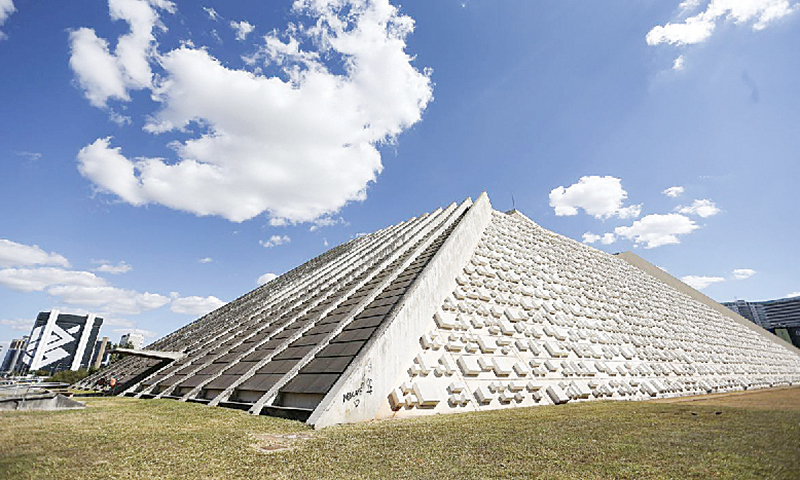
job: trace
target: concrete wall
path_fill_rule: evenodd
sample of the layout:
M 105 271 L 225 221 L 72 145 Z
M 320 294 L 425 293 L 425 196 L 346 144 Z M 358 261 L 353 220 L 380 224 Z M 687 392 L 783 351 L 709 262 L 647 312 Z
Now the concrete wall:
M 619 258 L 681 292 L 706 305 L 739 324 L 748 328 L 758 333 L 768 339 L 786 348 L 795 353 L 800 354 L 800 350 L 792 344 L 773 334 L 742 316 L 717 302 L 664 271 L 656 266 L 651 264 L 632 252 L 625 252 L 615 255 Z
M 316 428 L 342 423 L 348 423 L 388 417 L 394 414 L 389 405 L 388 396 L 413 359 L 419 347 L 419 338 L 429 327 L 433 314 L 456 284 L 455 278 L 469 260 L 481 237 L 482 232 L 491 220 L 492 208 L 487 195 L 483 193 L 472 206 L 407 293 L 402 302 L 397 308 L 395 317 L 378 330 L 306 422 Z

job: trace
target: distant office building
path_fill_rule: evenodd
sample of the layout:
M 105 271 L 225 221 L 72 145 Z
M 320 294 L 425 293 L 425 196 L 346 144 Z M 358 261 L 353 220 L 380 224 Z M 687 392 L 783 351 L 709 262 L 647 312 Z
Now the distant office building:
M 95 346 L 91 362 L 90 361 L 91 368 L 97 369 L 101 366 L 107 364 L 106 357 L 111 354 L 107 353 L 109 345 L 109 337 L 103 337 L 102 340 L 95 341 Z
M 0 368 L 0 373 L 5 374 L 14 372 L 21 364 L 20 360 L 25 350 L 29 337 L 27 335 L 21 339 L 16 339 L 12 340 L 1 367 Z
M 129 333 L 122 336 L 120 340 L 120 346 L 126 345 L 130 344 L 134 349 L 141 349 L 143 345 L 144 341 L 144 336 L 140 334 L 136 333 Z
M 40 312 L 35 323 L 22 360 L 27 371 L 43 370 L 54 372 L 65 370 L 75 370 L 88 367 L 103 319 L 91 314 L 82 316 L 69 314 L 63 314 L 56 310 L 48 312 Z
M 780 299 L 756 302 L 740 300 L 722 303 L 727 307 L 769 331 L 789 341 L 796 346 L 800 347 L 800 296 Z

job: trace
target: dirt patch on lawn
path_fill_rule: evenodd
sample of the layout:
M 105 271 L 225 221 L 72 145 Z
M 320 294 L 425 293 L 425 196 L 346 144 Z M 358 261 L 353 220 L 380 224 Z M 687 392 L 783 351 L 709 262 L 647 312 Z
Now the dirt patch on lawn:
M 666 403 L 732 407 L 774 410 L 795 410 L 800 411 L 800 384 L 789 387 L 780 387 L 768 389 L 742 391 L 687 397 L 682 397 L 654 400 L 651 403 Z
M 250 446 L 259 452 L 270 453 L 278 451 L 287 450 L 295 447 L 300 443 L 314 437 L 314 433 L 305 432 L 300 433 L 284 434 L 261 434 L 253 435 L 254 443 Z

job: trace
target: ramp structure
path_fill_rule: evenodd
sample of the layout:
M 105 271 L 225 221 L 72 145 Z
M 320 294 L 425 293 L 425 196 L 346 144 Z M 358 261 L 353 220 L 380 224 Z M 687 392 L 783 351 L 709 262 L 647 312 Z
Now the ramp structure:
M 143 398 L 170 398 L 304 420 L 315 427 L 374 419 L 563 403 L 594 399 L 634 400 L 776 386 L 800 382 L 800 351 L 630 253 L 614 256 L 546 230 L 518 212 L 495 212 L 485 192 L 473 203 L 470 199 L 358 238 L 329 251 L 80 382 L 81 388 L 97 387 L 102 378 L 116 377 L 121 394 Z

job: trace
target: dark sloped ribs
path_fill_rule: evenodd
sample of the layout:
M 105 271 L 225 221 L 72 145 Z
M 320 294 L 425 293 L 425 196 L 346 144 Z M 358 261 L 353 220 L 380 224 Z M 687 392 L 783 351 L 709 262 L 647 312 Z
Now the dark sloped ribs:
M 315 356 L 313 360 L 303 367 L 293 379 L 280 389 L 275 405 L 282 406 L 313 408 L 320 402 L 382 323 L 388 319 L 393 309 L 398 305 L 404 294 L 421 273 L 456 226 L 463 214 L 455 221 L 389 284 L 382 292 Z M 399 265 L 406 261 L 412 250 L 394 262 Z M 325 321 L 319 327 L 325 329 Z M 418 243 L 422 243 L 425 239 L 421 239 Z

